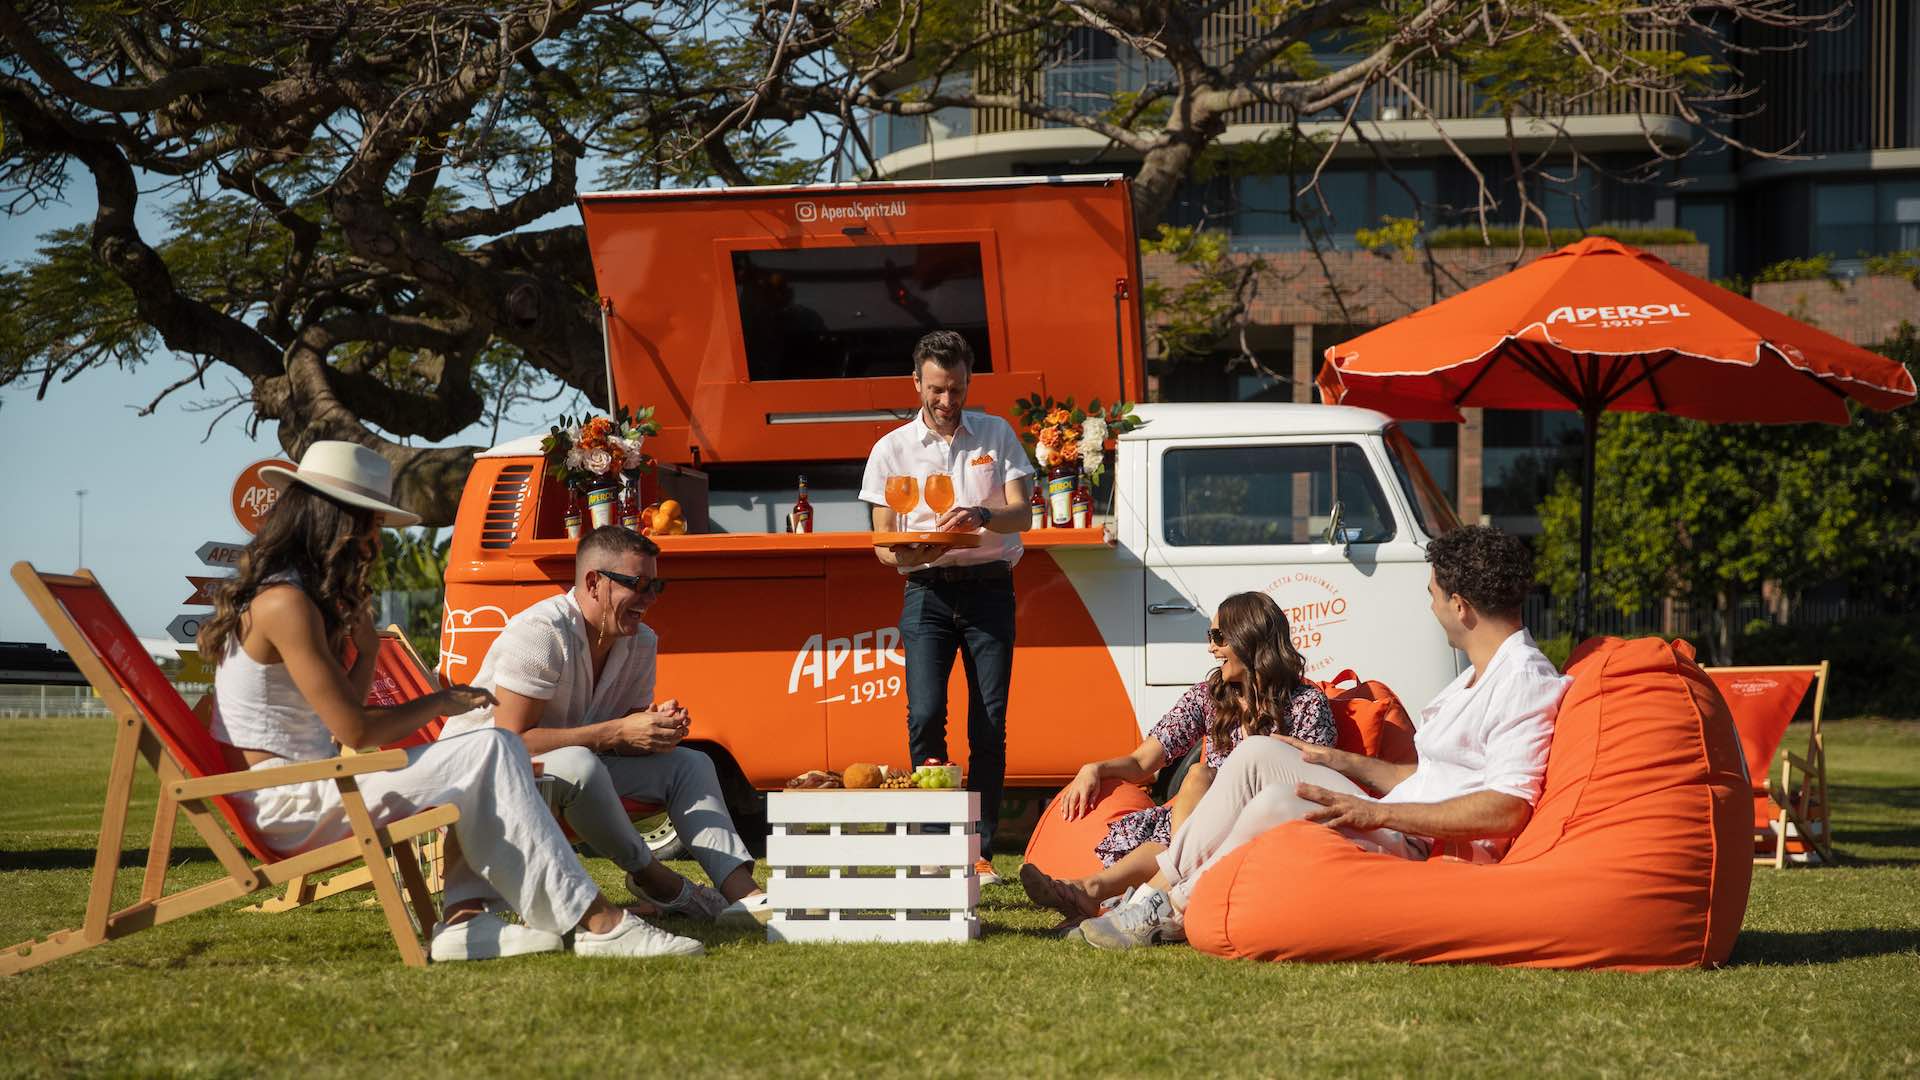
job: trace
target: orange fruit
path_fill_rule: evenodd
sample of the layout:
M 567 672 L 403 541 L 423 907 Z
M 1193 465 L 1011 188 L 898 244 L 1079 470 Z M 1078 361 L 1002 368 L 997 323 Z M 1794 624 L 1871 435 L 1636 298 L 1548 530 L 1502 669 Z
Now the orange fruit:
M 668 499 L 659 503 L 659 512 L 672 519 L 682 518 L 682 508 L 676 500 Z

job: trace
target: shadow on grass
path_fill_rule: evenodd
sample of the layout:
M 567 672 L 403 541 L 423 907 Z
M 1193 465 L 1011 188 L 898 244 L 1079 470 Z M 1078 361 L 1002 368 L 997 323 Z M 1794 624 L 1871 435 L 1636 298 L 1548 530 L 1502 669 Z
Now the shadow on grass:
M 92 870 L 97 852 L 92 848 L 48 848 L 28 851 L 0 851 L 0 872 L 38 870 Z M 171 851 L 169 862 L 173 867 L 189 861 L 216 861 L 211 850 L 201 846 L 175 846 Z M 147 852 L 143 849 L 130 850 L 123 852 L 120 864 L 122 870 L 146 865 Z
M 1848 959 L 1920 952 L 1920 931 L 1904 929 L 1894 930 L 1857 929 L 1810 932 L 1756 931 L 1744 930 L 1740 933 L 1728 966 L 1792 966 L 1825 963 Z

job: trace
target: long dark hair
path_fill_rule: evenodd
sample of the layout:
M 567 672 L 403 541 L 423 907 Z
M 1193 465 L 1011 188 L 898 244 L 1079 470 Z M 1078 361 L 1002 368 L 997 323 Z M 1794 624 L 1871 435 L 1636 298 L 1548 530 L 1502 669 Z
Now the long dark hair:
M 375 560 L 362 555 L 359 539 L 372 521 L 373 511 L 349 507 L 303 485 L 293 483 L 284 490 L 253 540 L 243 550 L 236 575 L 214 591 L 214 615 L 201 625 L 196 642 L 201 656 L 216 664 L 224 657 L 227 645 L 239 640 L 242 615 L 269 577 L 290 570 L 298 573 L 301 587 L 319 610 L 328 647 L 337 655 L 343 655 L 353 617 L 370 604 L 369 575 Z
M 1217 612 L 1225 646 L 1240 659 L 1247 671 L 1244 687 L 1226 680 L 1218 667 L 1207 677 L 1214 716 L 1209 732 L 1213 747 L 1223 750 L 1230 745 L 1232 732 L 1239 730 L 1246 734 L 1289 733 L 1288 706 L 1305 668 L 1304 660 L 1291 641 L 1289 624 L 1284 612 L 1270 595 L 1259 592 L 1243 592 L 1227 597 Z

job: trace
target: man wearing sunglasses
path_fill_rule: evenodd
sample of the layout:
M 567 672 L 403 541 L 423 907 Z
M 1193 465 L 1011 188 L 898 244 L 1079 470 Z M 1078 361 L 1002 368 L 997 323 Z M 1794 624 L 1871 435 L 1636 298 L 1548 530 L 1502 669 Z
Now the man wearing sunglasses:
M 533 605 L 513 618 L 489 649 L 473 685 L 487 687 L 499 704 L 449 719 L 443 738 L 489 724 L 519 733 L 544 774 L 542 783 L 553 805 L 582 840 L 623 869 L 632 892 L 663 911 L 725 921 L 764 921 L 772 912 L 752 877 L 753 862 L 729 815 L 712 761 L 704 753 L 679 745 L 689 731 L 689 712 L 675 700 L 654 701 L 657 636 L 643 621 L 644 612 L 664 590 L 657 564 L 659 549 L 653 541 L 617 525 L 587 532 L 577 547 L 574 588 Z M 664 806 L 679 836 L 718 888 L 692 883 L 656 861 L 621 805 L 622 797 Z

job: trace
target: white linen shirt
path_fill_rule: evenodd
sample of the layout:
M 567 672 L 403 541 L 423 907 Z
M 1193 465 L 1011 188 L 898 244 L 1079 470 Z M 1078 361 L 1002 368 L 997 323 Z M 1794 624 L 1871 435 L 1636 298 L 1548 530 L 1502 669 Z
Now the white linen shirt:
M 1558 706 L 1572 678 L 1559 674 L 1523 627 L 1504 641 L 1476 680 L 1473 668 L 1462 673 L 1421 709 L 1414 740 L 1418 758 L 1416 770 L 1381 798 L 1382 803 L 1435 803 L 1480 791 L 1495 791 L 1535 804 L 1540 797 Z M 1511 843 L 1509 839 L 1474 840 L 1474 861 L 1497 861 Z
M 860 499 L 886 508 L 885 484 L 888 477 L 906 475 L 916 477 L 923 494 L 921 503 L 901 522 L 901 531 L 933 531 L 937 517 L 924 504 L 924 477 L 943 472 L 953 479 L 955 507 L 997 504 L 1003 497 L 1006 483 L 1035 475 L 1025 450 L 1007 421 L 991 414 L 964 410 L 951 445 L 925 424 L 923 408 L 908 423 L 882 437 L 871 452 L 864 472 Z M 938 566 L 974 565 L 1000 561 L 1016 565 L 1024 551 L 1019 535 L 982 530 L 982 542 L 978 547 L 951 549 L 929 565 Z M 994 508 L 994 513 L 1029 514 L 1029 507 Z
M 644 622 L 634 635 L 616 640 L 597 682 L 594 678 L 586 620 L 570 590 L 537 603 L 513 617 L 489 649 L 472 684 L 493 693 L 502 689 L 546 702 L 539 726 L 555 728 L 584 726 L 613 719 L 653 705 L 658 637 Z M 442 738 L 493 725 L 493 708 L 485 706 L 448 719 Z

